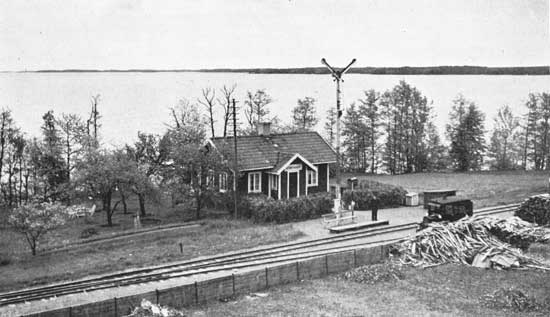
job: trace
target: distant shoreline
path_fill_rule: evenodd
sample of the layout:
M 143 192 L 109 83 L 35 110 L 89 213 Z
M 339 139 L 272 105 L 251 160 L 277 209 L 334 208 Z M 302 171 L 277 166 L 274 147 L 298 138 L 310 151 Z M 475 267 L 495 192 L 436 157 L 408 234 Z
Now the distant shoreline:
M 360 74 L 383 75 L 550 75 L 550 66 L 507 67 L 462 66 L 440 66 L 418 67 L 406 67 L 365 67 L 351 68 L 347 73 Z M 2 71 L 2 73 L 165 73 L 188 72 L 221 73 L 238 73 L 261 74 L 329 74 L 329 70 L 324 67 L 305 67 L 303 68 L 240 68 L 236 69 L 232 68 L 200 69 L 167 69 L 163 70 L 155 69 L 128 69 L 124 70 L 112 69 L 101 70 L 91 69 L 34 70 L 26 71 Z

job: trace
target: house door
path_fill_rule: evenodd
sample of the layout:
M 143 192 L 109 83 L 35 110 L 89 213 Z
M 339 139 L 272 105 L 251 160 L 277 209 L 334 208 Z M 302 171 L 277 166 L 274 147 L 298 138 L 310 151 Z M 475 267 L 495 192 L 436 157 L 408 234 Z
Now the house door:
M 288 186 L 289 186 L 288 190 L 289 198 L 296 197 L 298 196 L 298 172 L 290 172 L 289 175 L 289 181 Z

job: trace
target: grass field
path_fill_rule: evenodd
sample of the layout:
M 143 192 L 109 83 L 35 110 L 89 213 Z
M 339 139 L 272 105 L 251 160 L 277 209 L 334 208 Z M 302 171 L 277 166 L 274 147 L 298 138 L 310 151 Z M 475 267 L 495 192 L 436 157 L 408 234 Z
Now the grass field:
M 9 263 L 0 266 L 0 291 L 15 289 L 35 285 L 99 274 L 136 267 L 140 267 L 210 255 L 263 245 L 294 240 L 304 236 L 301 232 L 293 229 L 291 225 L 256 225 L 244 220 L 228 219 L 228 215 L 210 215 L 202 220 L 203 225 L 199 227 L 178 229 L 166 232 L 152 233 L 88 246 L 84 245 L 69 250 L 51 253 L 40 251 L 36 257 L 31 255 L 23 236 L 8 229 L 0 230 L 0 254 L 3 259 L 7 259 Z M 100 212 L 89 219 L 79 219 L 45 236 L 40 248 L 45 248 L 65 242 L 80 240 L 80 233 L 87 228 L 96 228 L 101 235 L 120 231 L 131 228 L 133 224 L 133 214 L 115 213 L 114 222 L 118 225 L 113 227 L 105 227 L 105 215 Z M 163 223 L 175 223 L 189 218 L 184 210 L 151 206 L 150 210 L 154 211 L 153 217 Z M 137 206 L 132 202 L 128 211 L 135 212 Z M 183 243 L 183 252 L 180 251 L 179 243 Z
M 479 208 L 521 201 L 528 196 L 537 193 L 548 192 L 548 180 L 550 172 L 546 171 L 512 171 L 494 172 L 449 173 L 428 173 L 393 175 L 370 175 L 344 174 L 342 179 L 346 179 L 353 176 L 395 185 L 399 185 L 410 191 L 420 193 L 426 190 L 443 189 L 458 189 L 457 195 L 463 197 L 467 197 L 473 200 L 475 208 Z
M 271 288 L 261 293 L 267 293 L 266 297 L 239 296 L 236 300 L 225 303 L 216 303 L 183 311 L 188 316 L 367 316 L 375 315 L 390 316 L 438 316 L 442 315 L 457 316 L 518 316 L 520 312 L 500 307 L 489 306 L 482 298 L 500 289 L 512 288 L 520 290 L 538 302 L 545 303 L 542 307 L 532 311 L 521 312 L 521 316 L 548 316 L 550 312 L 550 276 L 548 272 L 531 270 L 525 271 L 517 270 L 505 271 L 481 269 L 460 265 L 445 265 L 427 269 L 404 267 L 402 279 L 386 281 L 371 284 L 364 284 L 342 279 L 340 275 Z M 545 247 L 542 252 L 549 256 L 550 248 Z

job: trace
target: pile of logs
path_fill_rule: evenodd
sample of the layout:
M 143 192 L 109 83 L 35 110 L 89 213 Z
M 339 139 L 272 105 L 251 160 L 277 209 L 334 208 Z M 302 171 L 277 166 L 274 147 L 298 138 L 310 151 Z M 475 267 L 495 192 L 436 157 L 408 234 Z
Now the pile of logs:
M 544 194 L 542 195 L 538 195 L 527 198 L 520 206 L 516 212 L 516 216 L 517 216 L 524 220 L 541 225 L 550 225 L 550 194 Z

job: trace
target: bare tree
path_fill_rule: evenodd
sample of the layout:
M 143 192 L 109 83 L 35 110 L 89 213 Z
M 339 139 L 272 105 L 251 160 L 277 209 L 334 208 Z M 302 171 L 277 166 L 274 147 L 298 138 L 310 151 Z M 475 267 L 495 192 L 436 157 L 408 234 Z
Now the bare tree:
M 222 89 L 220 89 L 221 94 L 223 95 L 223 99 L 218 98 L 218 103 L 222 106 L 224 111 L 223 122 L 223 137 L 227 136 L 229 120 L 230 120 L 232 114 L 232 110 L 231 106 L 234 93 L 236 87 L 235 83 L 234 85 L 228 88 L 228 87 L 224 85 Z
M 91 110 L 90 117 L 87 121 L 87 132 L 88 136 L 93 136 L 93 141 L 94 139 L 96 146 L 98 143 L 98 130 L 100 127 L 99 120 L 101 117 L 97 109 L 97 105 L 99 104 L 100 99 L 100 95 L 98 94 L 96 95 L 91 97 L 91 104 L 92 108 Z M 93 135 L 91 129 L 91 128 L 93 128 Z
M 210 123 L 211 133 L 212 137 L 215 137 L 214 122 L 215 124 L 214 116 L 215 96 L 215 92 L 216 91 L 211 88 L 207 87 L 207 88 L 202 89 L 202 99 L 197 99 L 198 103 L 202 105 L 206 108 L 208 114 L 208 118 Z

